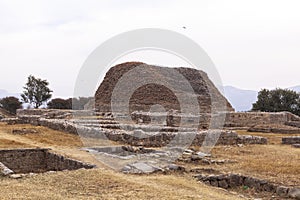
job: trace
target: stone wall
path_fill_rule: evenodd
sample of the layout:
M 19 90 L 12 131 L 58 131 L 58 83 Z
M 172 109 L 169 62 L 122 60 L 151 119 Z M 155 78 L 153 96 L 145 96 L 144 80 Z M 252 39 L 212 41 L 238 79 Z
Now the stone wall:
M 291 126 L 300 126 L 300 117 L 288 112 L 279 112 L 275 113 L 265 112 L 228 112 L 226 113 L 213 114 L 213 117 L 221 123 L 224 122 L 224 127 L 231 128 L 247 128 L 252 127 L 258 125 L 269 125 L 273 124 Z M 162 118 L 160 119 L 166 118 L 166 124 L 169 126 L 180 126 L 180 119 L 187 117 L 191 124 L 195 123 L 198 119 L 199 123 L 199 129 L 206 129 L 210 127 L 210 121 L 212 116 L 209 114 L 201 114 L 198 116 L 187 116 L 176 113 L 172 114 L 168 113 L 164 114 L 160 113 L 136 112 L 132 113 L 132 119 L 137 122 L 140 121 L 144 123 L 150 123 L 152 118 Z M 223 124 L 219 124 L 220 127 Z
M 46 170 L 45 154 L 46 156 L 47 149 L 18 149 L 14 150 L 0 150 L 0 162 L 1 162 L 10 169 L 16 173 L 42 172 L 45 168 Z
M 260 124 L 251 127 L 246 130 L 249 132 L 255 132 L 272 133 L 289 134 L 300 134 L 300 128 L 292 126 L 285 125 L 279 124 Z
M 48 171 L 75 170 L 81 168 L 93 168 L 94 166 L 77 161 L 49 152 L 49 149 L 13 149 L 9 150 L 0 150 L 0 162 L 1 162 L 15 173 L 27 173 L 32 172 L 36 173 Z
M 35 111 L 28 110 L 29 116 L 26 109 L 18 112 L 19 119 L 25 123 L 31 123 L 29 124 L 44 126 L 52 129 L 66 132 L 74 134 L 78 134 L 78 131 L 81 136 L 92 137 L 97 137 L 100 133 L 110 140 L 132 145 L 137 146 L 143 145 L 149 147 L 157 147 L 164 146 L 176 137 L 178 131 L 184 131 L 188 136 L 189 132 L 187 128 L 187 130 L 180 130 L 173 127 L 162 127 L 161 131 L 158 130 L 159 133 L 145 138 L 140 138 L 136 136 L 134 131 L 123 131 L 118 124 L 107 124 L 101 125 L 101 123 L 107 122 L 112 123 L 111 120 L 98 121 L 94 121 L 98 127 L 89 126 L 90 124 L 85 123 L 90 123 L 94 120 L 80 119 L 53 119 L 44 118 L 45 113 L 50 113 L 45 110 L 42 115 L 38 115 L 39 111 L 34 116 Z M 231 131 L 224 131 L 219 130 L 220 136 L 217 142 L 217 145 L 249 144 L 266 144 L 267 140 L 261 137 L 247 136 L 240 136 L 236 133 Z M 208 134 L 213 137 L 218 132 L 214 131 L 210 131 L 202 130 L 203 131 L 198 131 L 192 144 L 197 146 L 201 145 Z M 149 131 L 157 132 L 158 131 L 153 129 L 156 127 L 149 126 Z M 128 127 L 133 125 L 125 125 Z M 80 121 L 85 122 L 80 124 Z M 50 112 L 54 112 L 53 110 Z
M 226 189 L 239 187 L 241 186 L 245 186 L 250 188 L 254 188 L 256 191 L 261 192 L 269 192 L 277 195 L 281 197 L 288 197 L 300 199 L 300 188 L 296 188 L 292 187 L 284 186 L 269 182 L 268 181 L 252 177 L 242 175 L 238 174 L 231 174 L 209 175 L 204 175 L 200 174 L 195 176 L 198 180 L 212 186 L 219 187 Z
M 206 137 L 208 138 L 206 142 L 208 143 L 210 142 L 209 138 L 215 138 L 215 136 L 219 135 L 216 145 L 225 145 L 248 144 L 267 144 L 267 139 L 262 137 L 246 136 L 239 136 L 236 132 L 228 131 L 223 131 L 218 130 L 214 131 L 201 131 L 196 134 L 191 144 L 197 146 L 202 146 L 204 141 Z M 111 140 L 121 142 L 135 146 L 155 147 L 159 147 L 167 145 L 170 142 L 176 137 L 176 133 L 172 133 L 168 132 L 166 133 L 162 133 L 152 136 L 145 138 L 137 138 L 129 134 L 122 132 L 110 131 L 112 132 L 106 132 L 106 137 Z M 176 141 L 176 143 L 181 143 L 180 141 Z
M 283 137 L 282 140 L 282 144 L 300 144 L 300 136 L 293 136 L 289 137 Z
M 66 132 L 74 134 L 78 134 L 80 131 L 80 135 L 86 137 L 98 137 L 99 133 L 106 136 L 110 140 L 115 141 L 135 146 L 158 147 L 164 146 L 174 139 L 178 132 L 161 132 L 155 135 L 145 138 L 137 138 L 134 134 L 126 132 L 121 130 L 117 130 L 98 128 L 93 128 L 82 125 L 75 124 L 67 120 L 51 119 L 41 119 L 33 118 L 32 124 L 44 126 L 52 129 Z M 268 140 L 262 137 L 246 136 L 240 136 L 236 133 L 232 131 L 224 131 L 218 130 L 220 131 L 198 131 L 192 143 L 192 144 L 197 146 L 201 146 L 205 138 L 209 133 L 212 138 L 214 138 L 214 135 L 221 134 L 217 142 L 217 145 L 223 145 L 246 144 L 266 144 Z M 29 123 L 31 121 L 27 119 Z M 187 131 L 186 134 L 190 134 Z
M 231 113 L 226 113 L 225 126 L 226 127 L 249 127 L 254 126 L 260 124 L 281 124 L 283 125 L 291 121 L 300 121 L 300 117 L 288 112 L 237 112 L 229 112 Z
M 74 170 L 82 168 L 90 169 L 96 167 L 93 165 L 87 164 L 79 161 L 64 157 L 65 156 L 59 155 L 54 153 L 46 152 L 45 158 L 46 162 L 46 170 L 49 171 L 55 171 L 70 170 Z
M 220 118 L 224 118 L 225 120 L 224 126 L 229 128 L 240 127 L 248 128 L 257 125 L 273 124 L 300 127 L 300 117 L 288 112 L 233 112 L 228 112 L 226 113 L 221 113 L 212 115 L 217 119 Z M 23 122 L 26 123 L 32 123 L 35 121 L 37 122 L 40 118 L 51 119 L 69 119 L 73 116 L 86 116 L 97 115 L 101 114 L 97 112 L 85 111 L 61 110 L 49 109 L 18 109 L 17 114 L 18 118 L 22 120 L 17 123 Z M 150 123 L 152 117 L 166 119 L 166 125 L 175 127 L 180 125 L 180 118 L 187 117 L 175 112 L 163 113 L 165 114 L 159 113 L 137 112 L 133 112 L 131 116 L 134 122 L 139 122 L 139 119 L 143 123 Z M 204 129 L 209 127 L 210 120 L 211 118 L 210 114 L 202 114 L 198 116 L 188 116 L 188 118 L 192 123 L 198 120 L 200 121 L 200 129 Z M 102 113 L 103 115 L 107 113 Z

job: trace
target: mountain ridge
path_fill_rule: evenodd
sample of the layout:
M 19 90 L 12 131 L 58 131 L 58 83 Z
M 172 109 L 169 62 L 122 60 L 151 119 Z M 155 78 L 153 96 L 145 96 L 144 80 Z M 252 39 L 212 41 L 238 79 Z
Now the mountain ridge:
M 236 111 L 247 111 L 251 110 L 252 106 L 252 104 L 256 102 L 258 93 L 260 91 L 253 90 L 243 89 L 233 86 L 228 85 L 223 87 L 224 91 L 224 95 L 231 104 Z M 297 86 L 294 86 L 286 88 L 297 92 L 300 92 L 300 85 L 295 85 Z

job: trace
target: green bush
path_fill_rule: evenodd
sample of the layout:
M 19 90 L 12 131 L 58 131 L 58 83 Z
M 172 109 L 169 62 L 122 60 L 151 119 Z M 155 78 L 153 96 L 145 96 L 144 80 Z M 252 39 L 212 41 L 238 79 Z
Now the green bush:
M 18 98 L 11 96 L 9 97 L 7 97 L 0 99 L 0 107 L 6 110 L 7 111 L 12 114 L 16 114 L 16 110 L 22 108 L 22 104 L 19 100 Z
M 300 94 L 292 90 L 286 89 L 282 89 L 278 88 L 274 90 L 262 89 L 258 94 L 258 99 L 253 105 L 252 110 L 254 111 L 275 112 L 288 111 L 294 114 L 299 115 L 300 115 Z

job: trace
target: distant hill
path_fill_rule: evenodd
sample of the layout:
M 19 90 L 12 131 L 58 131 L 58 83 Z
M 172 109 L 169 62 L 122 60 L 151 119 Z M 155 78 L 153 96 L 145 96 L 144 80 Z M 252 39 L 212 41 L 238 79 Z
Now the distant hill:
M 231 86 L 224 86 L 224 95 L 235 109 L 237 111 L 247 111 L 251 109 L 252 108 L 252 104 L 257 100 L 258 91 L 250 90 L 246 90 L 238 88 Z M 295 86 L 287 88 L 288 89 L 293 90 L 297 92 L 300 92 L 300 85 L 296 86 Z
M 0 98 L 2 98 L 10 96 L 14 96 L 15 97 L 20 98 L 20 94 L 16 93 L 10 93 L 7 91 L 3 89 L 0 89 Z
M 257 96 L 258 92 L 257 91 L 249 90 L 245 90 L 241 89 L 231 86 L 224 86 L 224 95 L 235 109 L 237 111 L 248 111 L 252 108 L 252 104 L 257 101 Z
M 295 90 L 293 91 L 300 92 L 300 85 L 296 86 L 290 87 L 287 89 Z

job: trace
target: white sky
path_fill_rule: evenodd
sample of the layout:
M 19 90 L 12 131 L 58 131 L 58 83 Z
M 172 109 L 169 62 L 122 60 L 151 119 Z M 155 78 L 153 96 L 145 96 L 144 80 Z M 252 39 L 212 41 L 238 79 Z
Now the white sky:
M 189 37 L 198 43 L 214 61 L 224 85 L 231 85 L 241 88 L 258 90 L 263 87 L 271 88 L 278 87 L 288 87 L 300 84 L 299 76 L 300 72 L 300 1 L 283 0 L 279 1 L 273 0 L 228 0 L 224 1 L 204 0 L 150 0 L 90 0 L 84 1 L 66 0 L 62 1 L 56 0 L 43 1 L 35 0 L 0 0 L 0 89 L 5 89 L 11 92 L 22 92 L 22 88 L 26 81 L 27 76 L 31 74 L 48 80 L 55 97 L 65 97 L 72 96 L 76 77 L 82 64 L 90 53 L 100 44 L 114 35 L 137 28 L 162 28 L 177 31 Z M 154 64 L 183 66 L 178 60 L 156 56 L 140 55 L 134 60 L 151 62 Z M 134 55 L 127 58 L 134 59 Z

